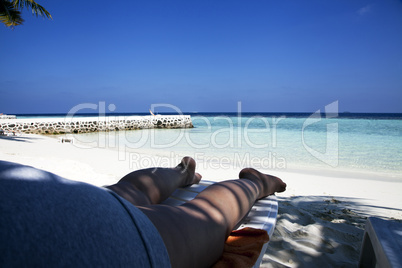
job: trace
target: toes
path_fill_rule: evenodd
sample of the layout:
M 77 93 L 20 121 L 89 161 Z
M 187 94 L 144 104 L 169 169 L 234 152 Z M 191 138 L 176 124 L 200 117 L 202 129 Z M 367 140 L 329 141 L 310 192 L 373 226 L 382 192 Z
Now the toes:
M 191 157 L 183 157 L 183 158 L 180 163 L 177 167 L 180 169 L 182 174 L 185 174 L 186 178 L 186 185 L 198 184 L 200 181 L 202 177 L 201 174 L 195 172 L 196 167 L 196 163 L 194 159 Z
M 268 194 L 272 194 L 276 192 L 284 192 L 286 189 L 286 183 L 285 183 L 279 178 L 271 175 L 265 174 L 262 173 L 255 169 L 251 168 L 245 168 L 241 170 L 239 174 L 239 178 L 248 179 L 257 179 L 266 184 L 264 191 Z
M 202 179 L 202 175 L 198 173 L 195 173 L 194 176 L 194 184 L 198 184 L 201 180 Z
M 252 168 L 245 168 L 241 170 L 239 174 L 239 178 L 250 178 L 250 176 L 255 177 L 259 177 L 260 172 Z
M 191 172 L 195 172 L 195 168 L 196 164 L 194 159 L 190 157 L 183 157 L 179 165 L 177 166 L 180 168 L 184 171 L 187 171 L 188 168 Z

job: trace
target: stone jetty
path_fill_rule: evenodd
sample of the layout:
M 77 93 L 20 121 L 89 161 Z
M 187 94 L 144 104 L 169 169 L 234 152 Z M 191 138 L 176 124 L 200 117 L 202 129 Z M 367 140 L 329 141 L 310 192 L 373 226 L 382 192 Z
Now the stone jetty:
M 88 117 L 69 117 L 51 118 L 9 119 L 4 119 L 0 120 L 0 129 L 2 132 L 23 133 L 46 134 L 82 133 L 102 131 L 115 131 L 154 128 L 192 128 L 193 126 L 191 116 L 187 115 L 151 115 L 149 116 L 110 116 Z

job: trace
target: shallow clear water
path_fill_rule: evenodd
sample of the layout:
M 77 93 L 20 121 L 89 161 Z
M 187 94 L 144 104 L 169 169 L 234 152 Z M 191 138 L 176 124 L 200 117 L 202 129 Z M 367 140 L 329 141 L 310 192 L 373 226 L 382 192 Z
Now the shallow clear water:
M 309 170 L 318 169 L 333 172 L 360 172 L 384 174 L 391 177 L 402 179 L 402 119 L 350 118 L 313 118 L 306 115 L 301 117 L 291 117 L 271 115 L 263 115 L 237 116 L 232 114 L 216 116 L 192 116 L 194 128 L 190 129 L 151 129 L 115 132 L 82 134 L 76 135 L 77 140 L 89 146 L 109 147 L 127 152 L 143 152 L 169 157 L 173 155 L 190 155 L 200 160 L 225 164 L 229 163 L 240 167 L 247 166 L 266 169 L 301 170 Z

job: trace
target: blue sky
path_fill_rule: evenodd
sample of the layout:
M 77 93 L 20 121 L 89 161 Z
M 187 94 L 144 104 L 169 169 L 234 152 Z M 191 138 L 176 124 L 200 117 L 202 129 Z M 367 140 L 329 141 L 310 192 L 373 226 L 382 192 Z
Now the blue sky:
M 235 112 L 240 100 L 243 112 L 313 112 L 338 99 L 340 112 L 402 112 L 402 0 L 370 0 L 302 1 L 298 0 L 200 1 L 86 1 L 36 0 L 52 14 L 53 20 L 33 17 L 27 10 L 24 14 L 25 24 L 12 30 L 0 25 L 0 45 L 2 52 L 0 71 L 0 113 L 65 113 L 82 103 L 99 103 L 114 104 L 117 112 L 147 112 L 152 104 L 168 103 L 185 112 Z

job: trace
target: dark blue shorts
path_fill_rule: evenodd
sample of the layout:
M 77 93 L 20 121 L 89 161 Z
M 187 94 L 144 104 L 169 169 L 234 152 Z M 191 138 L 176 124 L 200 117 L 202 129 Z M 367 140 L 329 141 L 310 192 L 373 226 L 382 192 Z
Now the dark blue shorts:
M 169 267 L 170 263 L 166 248 L 157 230 L 148 218 L 137 208 L 130 203 L 111 191 L 85 183 L 67 180 L 53 174 L 34 168 L 8 162 L 0 161 L 0 267 L 61 267 Z

